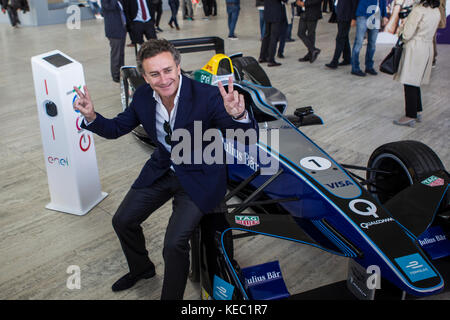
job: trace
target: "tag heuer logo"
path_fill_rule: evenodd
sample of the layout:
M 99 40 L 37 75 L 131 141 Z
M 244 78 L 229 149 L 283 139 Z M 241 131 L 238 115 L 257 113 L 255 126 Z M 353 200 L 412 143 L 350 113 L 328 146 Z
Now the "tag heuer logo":
M 251 227 L 260 224 L 260 221 L 258 216 L 235 216 L 235 223 L 248 227 Z
M 444 179 L 435 176 L 431 176 L 429 177 L 421 182 L 421 183 L 431 187 L 440 186 L 444 185 Z

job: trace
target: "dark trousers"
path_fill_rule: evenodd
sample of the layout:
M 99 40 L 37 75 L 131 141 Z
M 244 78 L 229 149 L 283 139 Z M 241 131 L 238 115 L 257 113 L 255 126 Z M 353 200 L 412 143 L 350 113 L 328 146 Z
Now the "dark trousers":
M 212 0 L 202 0 L 202 3 L 205 16 L 210 16 L 212 13 Z
M 271 62 L 275 62 L 275 56 L 277 45 L 282 29 L 282 27 L 285 22 L 266 22 L 265 29 L 265 33 L 262 41 L 259 59 L 265 60 Z
M 217 15 L 217 4 L 216 0 L 211 0 L 211 7 L 212 15 L 215 16 Z
M 334 11 L 334 1 L 332 0 L 323 0 L 323 4 L 322 9 L 323 12 L 327 12 L 327 3 L 330 10 L 330 12 Z
M 317 20 L 311 21 L 305 21 L 304 19 L 300 19 L 298 29 L 298 36 L 302 41 L 307 48 L 309 53 L 311 53 L 316 49 L 315 46 L 316 30 L 317 24 Z
M 351 21 L 340 21 L 336 24 L 338 29 L 336 39 L 336 45 L 333 58 L 331 64 L 337 65 L 340 62 L 338 61 L 342 53 L 343 56 L 343 60 L 346 64 L 351 62 L 351 50 L 349 38 L 349 33 L 351 25 Z
M 120 80 L 120 69 L 124 64 L 124 51 L 125 47 L 126 37 L 118 39 L 112 38 L 107 38 L 109 39 L 110 49 L 110 69 L 113 80 Z
M 150 21 L 143 23 L 145 22 L 140 22 L 134 21 L 131 25 L 130 36 L 132 43 L 137 44 L 142 44 L 144 41 L 144 35 L 146 36 L 147 40 L 150 39 L 155 39 L 157 38 L 153 20 L 152 18 Z
M 118 236 L 132 275 L 138 275 L 151 267 L 152 263 L 148 256 L 148 252 L 145 245 L 145 239 L 141 225 L 152 213 L 173 197 L 173 210 L 165 234 L 163 251 L 164 267 L 164 278 L 161 299 L 182 300 L 188 276 L 190 263 L 189 254 L 190 249 L 189 242 L 190 237 L 202 218 L 203 214 L 184 191 L 174 173 L 170 170 L 149 187 L 140 189 L 130 189 L 119 207 L 112 220 L 113 227 Z
M 404 86 L 405 102 L 405 115 L 408 117 L 413 118 L 417 118 L 417 112 L 422 112 L 422 107 L 421 94 L 420 87 L 413 86 L 405 84 Z
M 19 24 L 20 24 L 20 21 L 18 17 L 18 13 L 17 10 L 20 9 L 16 6 L 8 5 L 7 10 L 11 25 L 14 27 Z
M 179 9 L 179 4 L 180 6 L 179 0 L 169 0 L 169 4 L 171 11 L 171 19 L 169 20 L 169 24 L 174 23 L 177 28 L 179 27 L 177 19 L 177 13 Z
M 154 19 L 155 22 L 155 26 L 159 27 L 161 18 L 162 16 L 163 10 L 162 5 L 162 1 L 158 3 L 155 8 L 155 15 Z
M 236 5 L 233 3 L 228 3 L 227 2 L 226 7 L 228 18 L 228 24 L 229 32 L 228 37 L 235 36 L 235 35 L 234 31 L 238 20 L 240 9 L 240 5 Z
M 284 53 L 284 51 L 286 40 L 288 37 L 288 28 L 289 26 L 286 21 L 285 23 L 282 24 L 281 31 L 279 39 L 278 51 L 278 55 L 283 55 Z

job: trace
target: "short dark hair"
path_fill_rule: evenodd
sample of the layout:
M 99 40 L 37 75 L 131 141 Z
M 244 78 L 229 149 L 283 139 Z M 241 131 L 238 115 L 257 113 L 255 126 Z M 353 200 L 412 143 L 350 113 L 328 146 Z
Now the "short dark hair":
M 166 52 L 170 52 L 172 55 L 177 66 L 181 63 L 181 56 L 179 52 L 172 43 L 165 39 L 150 39 L 143 44 L 140 49 L 137 55 L 137 63 L 138 71 L 142 74 L 144 74 L 143 66 L 142 66 L 144 59 L 151 58 L 161 53 Z
M 436 8 L 440 6 L 440 1 L 438 0 L 421 0 L 421 4 L 426 7 Z

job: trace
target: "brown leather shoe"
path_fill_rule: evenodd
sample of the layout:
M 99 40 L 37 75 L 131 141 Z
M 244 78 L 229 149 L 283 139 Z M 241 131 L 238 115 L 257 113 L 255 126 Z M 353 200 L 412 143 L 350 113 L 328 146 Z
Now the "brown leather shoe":
M 282 66 L 280 65 L 282 64 L 275 61 L 271 62 L 269 62 L 267 66 L 270 67 Z

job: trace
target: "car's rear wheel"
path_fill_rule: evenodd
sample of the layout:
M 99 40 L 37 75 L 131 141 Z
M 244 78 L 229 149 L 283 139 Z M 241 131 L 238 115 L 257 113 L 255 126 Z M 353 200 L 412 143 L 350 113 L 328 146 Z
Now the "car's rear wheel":
M 442 162 L 433 150 L 423 143 L 416 141 L 399 141 L 382 145 L 375 150 L 370 157 L 368 163 L 368 169 L 376 169 L 376 171 L 367 171 L 367 180 L 371 183 L 368 187 L 369 192 L 382 203 L 386 202 L 402 190 L 416 182 L 421 181 L 429 176 L 432 172 L 441 171 L 446 171 Z

